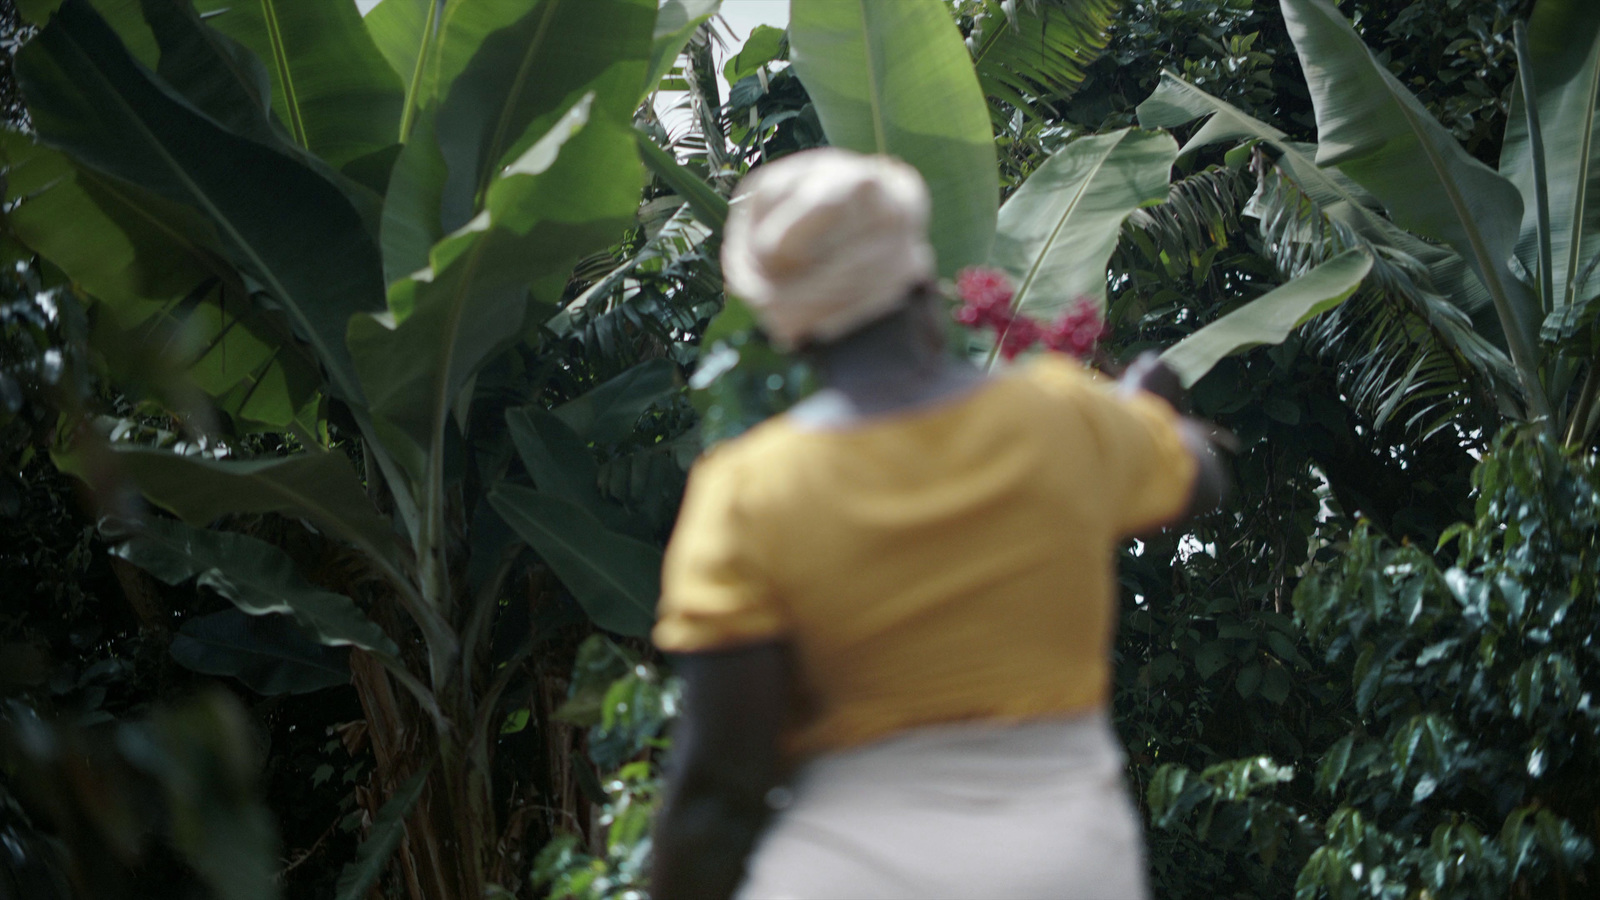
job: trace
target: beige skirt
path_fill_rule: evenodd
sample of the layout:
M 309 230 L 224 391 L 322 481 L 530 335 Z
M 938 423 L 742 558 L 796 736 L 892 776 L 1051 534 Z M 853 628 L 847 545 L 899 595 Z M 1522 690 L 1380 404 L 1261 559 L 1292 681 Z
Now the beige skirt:
M 867 747 L 822 757 L 807 765 L 790 788 L 775 792 L 773 804 L 781 810 L 758 842 L 738 897 L 744 900 L 867 900 L 871 898 L 1083 898 L 1087 900 L 1142 900 L 1146 895 L 1142 829 L 1123 783 L 1124 755 L 1104 713 L 1077 718 L 1010 725 L 953 725 L 920 729 Z

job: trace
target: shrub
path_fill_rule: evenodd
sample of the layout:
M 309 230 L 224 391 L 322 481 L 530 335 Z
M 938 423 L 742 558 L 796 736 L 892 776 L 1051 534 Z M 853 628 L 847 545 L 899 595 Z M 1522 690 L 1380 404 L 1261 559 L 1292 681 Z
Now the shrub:
M 1293 599 L 1297 615 L 1336 679 L 1349 681 L 1333 714 L 1347 717 L 1349 730 L 1325 749 L 1313 774 L 1259 760 L 1240 760 L 1196 773 L 1181 766 L 1162 767 L 1148 795 L 1156 824 L 1224 844 L 1244 840 L 1269 867 L 1280 848 L 1291 847 L 1303 860 L 1294 888 L 1296 898 L 1482 897 L 1567 896 L 1595 884 L 1594 825 L 1600 812 L 1600 713 L 1594 698 L 1600 683 L 1600 608 L 1600 471 L 1593 456 L 1579 456 L 1540 434 L 1506 433 L 1475 470 L 1476 519 L 1447 529 L 1436 551 L 1455 545 L 1456 563 L 1448 566 L 1415 545 L 1397 546 L 1359 525 L 1342 557 L 1302 581 Z M 1272 798 L 1275 786 L 1308 773 L 1324 809 L 1301 810 Z

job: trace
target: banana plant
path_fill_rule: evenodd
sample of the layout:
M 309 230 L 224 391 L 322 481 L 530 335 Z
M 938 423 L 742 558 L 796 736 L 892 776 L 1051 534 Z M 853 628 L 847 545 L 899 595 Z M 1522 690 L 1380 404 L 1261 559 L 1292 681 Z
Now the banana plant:
M 508 590 L 530 579 L 573 599 L 602 628 L 641 636 L 652 622 L 662 525 L 616 499 L 633 486 L 669 496 L 683 456 L 665 452 L 598 462 L 596 451 L 628 444 L 642 416 L 682 394 L 675 365 L 658 359 L 552 404 L 537 379 L 571 367 L 560 358 L 538 359 L 540 329 L 564 305 L 575 264 L 617 242 L 634 223 L 645 181 L 632 116 L 714 3 L 671 0 L 659 15 L 653 0 L 385 0 L 364 19 L 352 0 L 281 0 L 265 5 L 192 0 L 31 0 L 20 5 L 39 32 L 17 55 L 16 73 L 37 132 L 0 135 L 13 234 L 91 301 L 98 339 L 115 371 L 139 377 L 159 361 L 209 401 L 193 416 L 151 391 L 182 419 L 186 439 L 162 447 L 116 439 L 85 422 L 55 456 L 106 499 L 105 529 L 122 557 L 170 584 L 195 581 L 232 605 L 184 623 L 172 645 L 179 662 L 269 692 L 293 692 L 353 681 L 366 711 L 376 759 L 373 835 L 340 884 L 340 898 L 365 897 L 397 852 L 411 897 L 476 898 L 519 877 L 496 846 L 503 836 L 490 771 L 506 690 L 531 650 Z M 271 514 L 325 538 L 362 573 L 333 584 L 304 572 L 288 552 L 237 527 Z M 246 459 L 249 433 L 274 433 L 293 453 Z
M 1315 245 L 1322 258 L 1355 246 L 1374 254 L 1381 287 L 1404 296 L 1447 349 L 1472 361 L 1465 374 L 1487 386 L 1513 418 L 1534 422 L 1568 442 L 1589 445 L 1600 427 L 1600 375 L 1594 300 L 1600 288 L 1590 277 L 1600 258 L 1600 217 L 1591 206 L 1597 94 L 1600 90 L 1600 7 L 1578 0 L 1542 0 L 1516 32 L 1519 73 L 1498 171 L 1471 157 L 1361 42 L 1351 25 L 1327 0 L 1284 0 L 1283 12 L 1310 88 L 1318 126 L 1318 144 L 1305 147 L 1170 75 L 1140 111 L 1141 123 L 1171 127 L 1209 115 L 1186 149 L 1240 140 L 1270 148 L 1274 166 L 1335 229 L 1317 236 L 1303 230 L 1290 241 Z M 1277 217 L 1266 202 L 1256 207 Z
M 1543 317 L 1538 332 L 1544 363 L 1541 372 L 1560 434 L 1567 443 L 1592 444 L 1600 427 L 1600 355 L 1594 318 L 1600 286 L 1592 277 L 1600 262 L 1600 152 L 1596 116 L 1600 95 L 1600 8 L 1575 0 L 1541 0 L 1525 27 L 1516 28 L 1519 85 L 1513 99 L 1499 168 L 1524 197 L 1524 212 L 1514 258 L 1519 275 L 1532 283 Z M 1569 400 L 1569 387 L 1581 384 Z
M 1107 292 L 1107 266 L 1131 214 L 1169 199 L 1171 170 L 1180 148 L 1167 132 L 1124 129 L 1075 140 L 1049 159 L 1021 185 L 1000 210 L 998 233 L 989 264 L 1011 274 L 1017 286 L 1011 305 L 1016 313 L 1048 318 L 1082 297 L 1104 308 Z M 1295 327 L 1341 303 L 1354 293 L 1371 268 L 1371 259 L 1364 251 L 1354 250 L 1258 297 L 1195 332 L 1162 356 L 1190 387 L 1223 357 L 1256 346 L 1281 343 Z M 993 365 L 995 348 L 989 346 L 986 357 Z
M 789 32 L 791 59 L 831 143 L 863 152 L 895 155 L 917 167 L 929 185 L 933 203 L 931 234 L 942 275 L 969 265 L 986 264 L 1007 271 L 1017 283 L 1013 310 L 1030 316 L 1050 315 L 1085 297 L 1104 307 L 1107 291 L 1107 265 L 1130 215 L 1168 199 L 1178 146 L 1165 132 L 1129 129 L 1077 138 L 1038 167 L 997 210 L 999 174 L 988 110 L 991 102 L 1028 105 L 1031 97 L 1070 89 L 1078 62 L 1092 59 L 1102 45 L 1107 4 L 1029 4 L 1026 10 L 976 9 L 984 24 L 965 49 L 949 9 L 935 0 L 859 5 L 799 0 L 792 5 Z M 1169 360 L 1190 385 L 1224 356 L 1253 346 L 1283 341 L 1290 329 L 1350 297 L 1372 266 L 1369 254 L 1359 252 L 1277 291 L 1194 335 Z M 734 303 L 707 335 L 703 368 L 695 383 L 709 389 L 708 414 L 718 419 L 716 396 L 740 395 L 738 388 L 719 384 L 731 372 L 781 373 L 781 366 L 747 341 L 748 313 Z M 667 157 L 651 163 L 712 229 L 720 229 L 725 215 L 719 196 Z M 1042 32 L 1003 30 L 1014 15 L 1045 23 Z M 992 367 L 997 359 L 993 341 L 974 341 L 973 352 Z M 712 438 L 738 433 L 735 427 L 707 429 Z M 732 403 L 743 410 L 762 404 Z M 667 156 L 652 145 L 646 153 Z M 1026 58 L 1029 66 L 1005 63 Z
M 1433 421 L 1421 429 L 1426 434 L 1462 417 L 1460 381 L 1472 377 L 1510 396 L 1517 392 L 1516 373 L 1505 353 L 1476 329 L 1495 330 L 1488 297 L 1456 251 L 1419 239 L 1387 219 L 1371 195 L 1337 169 L 1316 165 L 1317 146 L 1292 141 L 1282 132 L 1207 93 L 1171 72 L 1165 72 L 1156 91 L 1138 108 L 1139 119 L 1146 127 L 1176 127 L 1204 119 L 1180 152 L 1180 159 L 1217 144 L 1235 144 L 1230 156 L 1243 150 L 1254 153 L 1255 193 L 1241 209 L 1258 220 L 1263 251 L 1287 277 L 1294 278 L 1350 249 L 1365 250 L 1374 262 L 1365 294 L 1373 300 L 1340 312 L 1340 317 L 1360 321 L 1362 334 L 1373 339 L 1356 345 L 1349 391 L 1353 401 L 1374 412 L 1377 424 L 1411 406 L 1411 422 Z M 1404 373 L 1398 381 L 1382 377 L 1391 372 Z M 1382 340 L 1389 335 L 1407 336 L 1408 340 Z

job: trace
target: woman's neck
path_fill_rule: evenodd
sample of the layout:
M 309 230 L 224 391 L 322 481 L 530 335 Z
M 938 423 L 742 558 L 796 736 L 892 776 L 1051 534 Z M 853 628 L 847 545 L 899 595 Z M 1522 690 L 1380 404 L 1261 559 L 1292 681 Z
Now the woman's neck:
M 942 356 L 915 366 L 896 365 L 888 361 L 829 366 L 823 376 L 824 387 L 790 412 L 793 420 L 808 427 L 848 427 L 877 417 L 933 405 L 963 394 L 984 380 L 983 372 L 963 361 Z

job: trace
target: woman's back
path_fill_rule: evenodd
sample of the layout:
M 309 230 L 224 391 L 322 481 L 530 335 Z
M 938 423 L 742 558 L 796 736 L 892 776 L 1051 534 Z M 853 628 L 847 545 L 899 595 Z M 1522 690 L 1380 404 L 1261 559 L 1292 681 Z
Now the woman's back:
M 793 647 L 800 706 L 784 747 L 792 760 L 878 740 L 909 727 L 980 719 L 1014 721 L 1075 714 L 1104 706 L 1109 691 L 1108 653 L 1114 619 L 1113 550 L 1123 535 L 1176 516 L 1189 497 L 1195 463 L 1172 427 L 1173 413 L 1163 402 L 1115 399 L 1066 358 L 1047 358 L 936 405 L 867 419 L 848 428 L 811 428 L 781 416 L 710 454 L 696 469 L 665 566 L 658 646 L 690 653 L 779 638 Z

